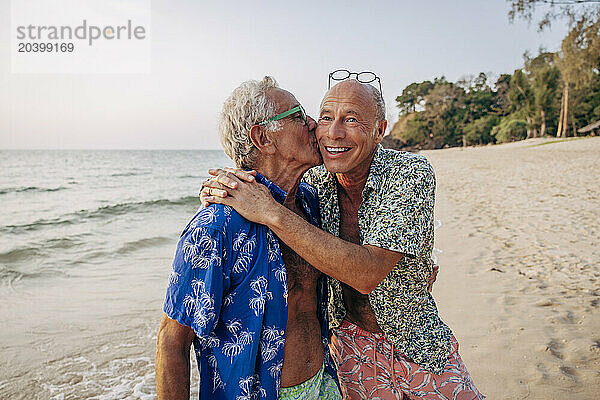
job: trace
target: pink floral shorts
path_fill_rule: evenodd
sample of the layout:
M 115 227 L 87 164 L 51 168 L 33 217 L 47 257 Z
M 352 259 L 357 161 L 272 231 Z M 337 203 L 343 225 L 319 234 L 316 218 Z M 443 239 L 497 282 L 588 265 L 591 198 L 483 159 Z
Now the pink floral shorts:
M 339 328 L 335 329 L 331 344 L 332 354 L 338 368 L 339 381 L 346 399 L 386 399 L 469 400 L 486 398 L 477 390 L 458 352 L 458 341 L 452 336 L 452 349 L 443 373 L 439 375 L 434 374 L 416 364 L 398 351 L 394 351 L 393 346 L 385 337 L 383 333 L 374 333 L 368 332 L 349 322 L 344 320 Z

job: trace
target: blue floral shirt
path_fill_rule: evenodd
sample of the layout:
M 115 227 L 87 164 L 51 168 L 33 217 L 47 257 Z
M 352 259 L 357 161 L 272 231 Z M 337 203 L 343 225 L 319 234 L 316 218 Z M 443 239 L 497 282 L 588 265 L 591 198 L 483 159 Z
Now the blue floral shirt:
M 172 266 L 164 307 L 164 311 L 168 317 L 194 330 L 195 336 L 193 342 L 200 375 L 200 399 L 276 399 L 279 391 L 287 318 L 287 288 L 286 271 L 277 237 L 266 226 L 247 221 L 229 206 L 211 205 L 199 210 L 181 234 Z M 329 351 L 327 312 L 327 279 L 324 275 L 318 282 L 318 317 L 321 324 L 325 363 L 326 368 L 332 377 L 337 377 Z M 316 190 L 302 182 L 297 194 L 307 217 L 312 224 L 320 227 L 319 206 Z M 282 189 L 259 174 L 256 180 L 267 186 L 275 199 L 282 204 L 287 194 Z

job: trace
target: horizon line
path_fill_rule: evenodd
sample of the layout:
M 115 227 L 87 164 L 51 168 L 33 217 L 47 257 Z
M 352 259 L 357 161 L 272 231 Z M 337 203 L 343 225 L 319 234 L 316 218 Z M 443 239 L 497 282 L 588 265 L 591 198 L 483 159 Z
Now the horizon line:
M 152 148 L 0 148 L 0 151 L 225 151 L 222 149 L 217 149 L 211 148 L 207 149 L 197 148 L 186 149 Z

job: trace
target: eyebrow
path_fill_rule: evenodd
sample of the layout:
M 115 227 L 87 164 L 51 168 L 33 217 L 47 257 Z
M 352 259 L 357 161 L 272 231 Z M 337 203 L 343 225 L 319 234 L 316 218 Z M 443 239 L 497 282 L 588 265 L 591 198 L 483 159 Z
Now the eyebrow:
M 351 114 L 359 117 L 360 113 L 352 109 L 348 109 L 350 110 L 344 110 L 344 115 L 349 115 Z M 328 108 L 322 108 L 320 111 L 320 115 L 327 113 L 332 113 L 332 111 Z

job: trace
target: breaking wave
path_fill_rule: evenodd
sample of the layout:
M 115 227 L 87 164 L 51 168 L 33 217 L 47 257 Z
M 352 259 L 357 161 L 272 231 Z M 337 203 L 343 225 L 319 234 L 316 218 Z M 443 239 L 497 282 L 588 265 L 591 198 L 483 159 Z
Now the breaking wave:
M 133 172 L 129 171 L 131 172 L 122 172 L 110 174 L 111 177 L 124 177 L 133 176 L 148 175 L 151 173 L 146 171 L 140 172 Z
M 12 193 L 33 192 L 38 192 L 42 193 L 47 192 L 53 192 L 70 189 L 69 188 L 62 186 L 51 188 L 40 187 L 34 186 L 27 186 L 25 187 L 18 187 L 4 188 L 0 189 L 0 195 Z
M 68 249 L 78 245 L 82 242 L 76 238 L 71 238 L 67 237 L 65 238 L 58 238 L 48 239 L 38 243 L 33 243 L 26 246 L 17 247 L 4 252 L 0 253 L 0 263 L 10 263 L 24 261 L 38 257 L 42 257 L 47 255 L 49 249 L 62 250 Z
M 132 213 L 147 212 L 157 208 L 179 206 L 187 206 L 200 205 L 197 196 L 185 196 L 174 200 L 168 199 L 163 199 L 135 202 L 120 203 L 112 205 L 104 206 L 91 210 L 81 210 L 76 212 L 65 214 L 59 217 L 51 219 L 40 219 L 32 223 L 17 225 L 8 225 L 0 228 L 0 233 L 19 233 L 33 231 L 46 227 L 54 227 L 62 225 L 71 225 L 93 219 L 104 219 L 116 216 Z
M 38 271 L 32 272 L 24 272 L 14 269 L 9 268 L 4 265 L 0 265 L 0 286 L 7 286 L 12 288 L 15 284 L 25 280 L 61 276 L 68 277 L 69 275 L 63 271 L 58 270 L 54 269 L 46 269 Z
M 158 237 L 146 238 L 129 242 L 126 243 L 117 250 L 116 251 L 117 254 L 127 254 L 144 248 L 151 247 L 159 246 L 168 243 L 172 243 L 174 239 L 160 236 L 162 237 Z

